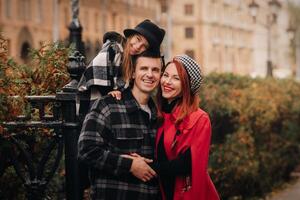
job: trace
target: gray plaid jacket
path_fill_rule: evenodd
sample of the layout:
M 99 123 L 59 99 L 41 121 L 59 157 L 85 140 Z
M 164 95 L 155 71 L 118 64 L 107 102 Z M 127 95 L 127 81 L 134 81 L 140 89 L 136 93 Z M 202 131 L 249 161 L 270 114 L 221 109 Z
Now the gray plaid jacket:
M 121 65 L 122 64 L 123 48 L 121 44 L 111 39 L 107 39 L 99 53 L 97 55 L 89 64 L 82 75 L 77 87 L 78 87 L 78 92 L 76 98 L 76 115 L 82 115 L 83 118 L 88 111 L 91 103 L 102 96 L 113 90 L 119 89 L 124 87 L 125 83 L 122 78 Z
M 119 156 L 122 154 L 129 154 L 135 152 L 145 157 L 154 159 L 154 149 L 156 130 L 156 110 L 154 102 L 151 99 L 148 104 L 150 108 L 152 119 L 149 119 L 149 114 L 142 110 L 132 94 L 129 88 L 122 91 L 122 100 L 117 100 L 110 96 L 105 97 L 96 101 L 91 110 L 87 115 L 84 121 L 78 143 L 79 159 L 87 164 L 90 169 L 89 173 L 91 184 L 91 193 L 92 199 L 105 200 L 152 200 L 157 199 L 158 193 L 158 184 L 156 179 L 150 181 L 145 183 L 141 181 L 131 174 L 130 171 L 132 160 Z

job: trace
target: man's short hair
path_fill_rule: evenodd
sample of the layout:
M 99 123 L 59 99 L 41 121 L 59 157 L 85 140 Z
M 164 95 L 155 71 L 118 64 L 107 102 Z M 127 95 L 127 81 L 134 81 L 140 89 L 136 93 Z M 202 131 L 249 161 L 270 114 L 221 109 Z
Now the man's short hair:
M 160 51 L 156 51 L 149 49 L 147 49 L 147 50 L 139 54 L 133 56 L 132 59 L 133 66 L 135 69 L 137 62 L 138 58 L 142 57 L 155 58 L 160 58 L 161 60 L 161 64 L 162 64 L 161 66 L 163 67 L 165 62 L 164 61 L 164 56 L 161 55 Z

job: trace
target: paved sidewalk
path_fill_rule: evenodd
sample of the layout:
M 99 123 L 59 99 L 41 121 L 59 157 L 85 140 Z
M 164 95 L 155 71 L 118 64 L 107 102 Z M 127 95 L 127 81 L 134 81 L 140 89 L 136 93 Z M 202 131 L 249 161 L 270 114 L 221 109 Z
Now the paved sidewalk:
M 300 200 L 300 173 L 294 176 L 297 176 L 297 179 L 291 183 L 288 184 L 286 188 L 281 191 L 275 192 L 270 196 L 266 199 L 269 200 Z

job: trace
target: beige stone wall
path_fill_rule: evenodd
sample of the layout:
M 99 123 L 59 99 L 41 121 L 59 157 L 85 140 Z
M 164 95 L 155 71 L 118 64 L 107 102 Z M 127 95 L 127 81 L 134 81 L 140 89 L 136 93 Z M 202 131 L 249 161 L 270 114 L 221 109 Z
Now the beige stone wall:
M 247 11 L 248 5 L 246 1 L 218 0 L 212 0 L 208 1 L 202 0 L 166 0 L 165 2 L 168 8 L 167 13 L 162 15 L 164 24 L 167 31 L 167 36 L 166 40 L 170 40 L 165 49 L 167 56 L 172 55 L 185 53 L 189 50 L 194 51 L 194 57 L 202 66 L 204 73 L 217 72 L 231 72 L 241 74 L 249 74 L 252 66 L 252 56 L 253 52 L 252 43 L 253 32 L 251 28 L 251 21 Z M 194 38 L 185 38 L 185 27 L 194 27 Z M 193 15 L 186 15 L 184 9 L 187 4 L 193 5 Z
M 201 64 L 204 73 L 217 72 L 230 72 L 255 76 L 265 76 L 266 72 L 267 46 L 267 30 L 262 24 L 266 24 L 266 17 L 268 10 L 267 1 L 255 0 L 260 5 L 258 23 L 254 24 L 249 14 L 248 4 L 253 0 L 80 0 L 79 18 L 83 29 L 83 40 L 86 46 L 87 61 L 95 55 L 101 44 L 103 33 L 113 30 L 120 32 L 125 28 L 134 26 L 145 18 L 151 19 L 166 29 L 166 36 L 162 48 L 168 60 L 176 54 L 190 53 Z M 8 0 L 0 0 L 0 25 L 5 35 L 9 40 L 9 50 L 11 56 L 19 58 L 22 45 L 27 40 L 33 48 L 39 47 L 42 42 L 50 42 L 58 39 L 64 41 L 68 39 L 69 35 L 68 27 L 71 21 L 71 11 L 70 0 Z M 277 25 L 272 28 L 272 59 L 277 71 L 281 73 L 283 67 L 287 74 L 291 65 L 288 60 L 289 52 L 289 40 L 285 31 L 288 25 L 287 0 L 280 0 L 282 7 Z M 186 38 L 186 28 L 193 28 L 193 37 Z M 186 6 L 191 8 L 193 12 L 189 14 L 185 13 Z M 55 1 L 57 2 L 57 12 L 54 8 Z
M 40 46 L 43 41 L 47 41 L 51 40 L 51 36 L 52 34 L 51 30 L 52 28 L 50 24 L 52 23 L 52 10 L 51 1 L 44 1 L 43 6 L 39 7 L 38 0 L 28 0 L 29 4 L 25 4 L 18 0 L 1 0 L 1 12 L 0 26 L 5 36 L 9 41 L 9 52 L 11 56 L 16 57 L 17 60 L 19 60 L 21 52 L 21 47 L 24 42 L 29 42 L 30 46 L 36 48 Z M 5 11 L 8 5 L 10 11 Z
M 166 44 L 164 45 L 164 49 L 166 53 L 168 60 L 175 55 L 184 53 L 193 52 L 194 58 L 200 63 L 202 63 L 202 50 L 201 46 L 203 41 L 201 21 L 201 12 L 200 1 L 190 0 L 172 0 L 166 1 L 168 9 L 167 13 L 162 15 L 162 24 L 164 24 L 167 32 L 165 40 L 166 40 Z M 191 38 L 187 38 L 185 34 L 186 28 L 190 28 L 193 29 L 193 35 Z M 192 14 L 186 14 L 185 12 L 185 5 L 192 5 Z
M 252 41 L 253 33 L 251 29 L 251 22 L 247 10 L 248 5 L 246 1 L 215 0 L 214 0 L 212 1 L 203 1 L 203 23 L 204 39 L 204 65 L 206 66 L 207 72 L 230 72 L 238 74 L 249 74 L 252 64 Z

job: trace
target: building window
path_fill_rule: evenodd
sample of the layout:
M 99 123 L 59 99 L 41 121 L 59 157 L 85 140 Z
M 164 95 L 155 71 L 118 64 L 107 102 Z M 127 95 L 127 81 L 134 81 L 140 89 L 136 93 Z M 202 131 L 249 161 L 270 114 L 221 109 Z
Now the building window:
M 40 23 L 43 21 L 43 4 L 42 0 L 38 0 L 38 3 L 36 7 L 37 11 L 37 22 Z
M 30 0 L 24 0 L 24 8 L 23 6 L 24 12 L 24 19 L 26 20 L 30 20 L 31 18 L 31 4 Z
M 167 5 L 166 4 L 162 4 L 161 7 L 161 13 L 166 13 L 167 11 Z
M 69 10 L 66 6 L 64 9 L 64 18 L 65 24 L 67 27 L 70 22 L 69 17 Z
M 194 36 L 194 28 L 192 27 L 186 27 L 185 30 L 185 37 L 188 38 L 193 38 Z
M 11 18 L 11 0 L 6 0 L 5 3 L 5 12 L 6 18 Z
M 95 13 L 95 30 L 97 34 L 99 32 L 99 28 L 100 24 L 99 21 L 99 17 L 98 13 Z
M 23 0 L 22 0 L 18 3 L 20 4 L 17 4 L 18 8 L 18 19 L 23 20 L 25 19 L 24 9 L 25 5 Z
M 187 50 L 186 49 L 185 54 L 194 59 L 195 59 L 195 57 L 194 53 L 195 55 L 194 50 L 189 50 L 191 49 Z
M 185 3 L 184 8 L 185 15 L 193 15 L 193 4 L 186 4 Z
M 89 19 L 89 12 L 87 11 L 85 11 L 84 14 L 85 23 L 86 27 L 85 26 L 86 30 L 89 30 L 89 24 L 90 26 Z
M 24 42 L 21 47 L 21 58 L 25 63 L 28 62 L 29 58 L 30 44 L 28 42 Z

